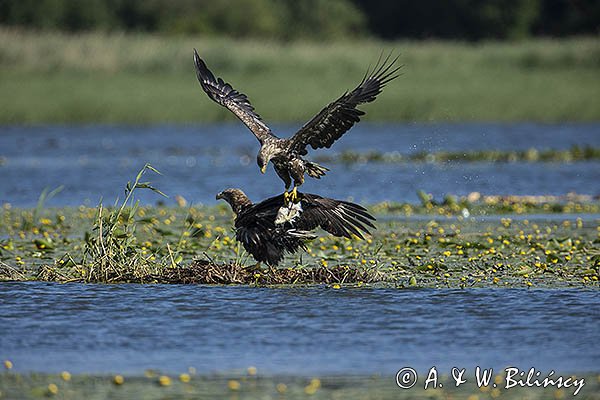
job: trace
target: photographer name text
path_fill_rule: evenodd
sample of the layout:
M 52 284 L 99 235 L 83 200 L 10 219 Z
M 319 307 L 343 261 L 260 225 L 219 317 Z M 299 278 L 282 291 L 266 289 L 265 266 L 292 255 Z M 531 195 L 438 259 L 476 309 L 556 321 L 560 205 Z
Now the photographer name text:
M 514 367 L 508 367 L 503 370 L 501 375 L 495 377 L 493 368 L 485 369 L 478 366 L 474 369 L 474 376 L 466 377 L 466 368 L 452 367 L 450 375 L 451 381 L 457 388 L 472 379 L 479 388 L 487 387 L 509 389 L 517 387 L 538 388 L 554 387 L 555 388 L 572 389 L 575 397 L 585 385 L 585 379 L 570 376 L 566 377 L 556 374 L 553 369 L 549 373 L 545 374 L 533 367 L 528 370 L 524 370 Z M 397 386 L 403 389 L 409 389 L 415 386 L 419 380 L 416 370 L 410 367 L 405 367 L 398 371 L 395 378 Z M 433 366 L 429 370 L 426 376 L 422 382 L 422 386 L 426 390 L 430 388 L 434 389 L 443 387 L 437 368 Z

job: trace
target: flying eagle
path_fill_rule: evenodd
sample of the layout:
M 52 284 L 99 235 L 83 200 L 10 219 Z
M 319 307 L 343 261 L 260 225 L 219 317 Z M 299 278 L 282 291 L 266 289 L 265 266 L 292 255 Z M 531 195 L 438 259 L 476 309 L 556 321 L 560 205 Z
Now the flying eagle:
M 211 99 L 230 110 L 249 128 L 262 145 L 256 159 L 261 172 L 265 173 L 269 161 L 273 162 L 275 171 L 285 184 L 284 198 L 287 202 L 290 194 L 293 201 L 297 200 L 297 189 L 304 181 L 304 174 L 317 179 L 324 175 L 328 169 L 301 157 L 307 155 L 309 144 L 313 149 L 328 148 L 366 114 L 356 107 L 361 104 L 374 101 L 385 85 L 398 76 L 397 72 L 403 66 L 395 66 L 398 56 L 390 61 L 389 54 L 384 60 L 381 56 L 371 73 L 367 72 L 357 87 L 353 90 L 345 93 L 323 109 L 290 138 L 282 139 L 276 136 L 255 111 L 248 98 L 220 78 L 216 78 L 194 48 L 194 59 L 197 76 L 202 88 Z M 288 192 L 293 179 L 293 192 Z
M 272 266 L 277 266 L 281 261 L 286 253 L 296 253 L 299 249 L 306 250 L 304 242 L 317 237 L 310 232 L 319 227 L 335 236 L 350 238 L 354 235 L 364 240 L 362 232 L 369 233 L 368 227 L 376 229 L 371 221 L 376 220 L 362 206 L 349 202 L 327 198 L 312 194 L 297 192 L 298 202 L 287 207 L 280 206 L 284 200 L 284 194 L 269 198 L 254 205 L 241 189 L 227 189 L 217 194 L 216 199 L 222 199 L 228 202 L 236 216 L 235 220 L 236 238 L 253 257 L 259 262 L 264 262 Z

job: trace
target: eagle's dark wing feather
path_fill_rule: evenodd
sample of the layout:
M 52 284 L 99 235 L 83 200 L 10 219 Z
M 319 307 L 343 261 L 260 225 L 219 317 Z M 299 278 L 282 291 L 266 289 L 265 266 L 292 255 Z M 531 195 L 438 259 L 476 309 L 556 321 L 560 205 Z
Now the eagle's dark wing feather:
M 374 101 L 386 84 L 398 76 L 397 72 L 402 66 L 394 67 L 398 57 L 390 61 L 389 54 L 383 61 L 379 60 L 371 74 L 367 72 L 358 86 L 350 92 L 346 92 L 339 98 L 325 107 L 288 140 L 290 149 L 302 155 L 306 155 L 308 144 L 314 149 L 323 148 L 328 148 L 357 122 L 364 113 L 356 107 L 361 104 Z
M 253 133 L 262 145 L 266 137 L 272 135 L 269 127 L 262 121 L 260 116 L 256 113 L 247 96 L 234 89 L 230 84 L 225 82 L 220 78 L 216 78 L 213 74 L 207 67 L 205 63 L 199 56 L 195 48 L 194 51 L 194 61 L 198 80 L 202 88 L 211 99 L 221 105 L 228 109 L 240 119 Z
M 340 237 L 344 237 L 351 238 L 352 233 L 363 240 L 364 238 L 361 232 L 370 233 L 368 228 L 375 228 L 372 222 L 376 219 L 368 213 L 366 209 L 359 205 L 349 202 L 327 198 L 312 194 L 300 194 L 303 211 L 294 224 L 296 228 L 308 231 L 320 227 L 331 234 Z
M 276 226 L 275 221 L 279 210 L 284 202 L 283 195 L 275 196 L 248 207 L 238 214 L 235 222 L 236 238 L 253 257 L 258 261 L 274 265 L 279 264 L 286 253 L 294 253 L 301 249 L 305 249 L 304 241 L 316 238 L 309 232 L 320 227 L 334 236 L 351 238 L 353 234 L 363 239 L 362 232 L 369 233 L 369 228 L 375 228 L 372 222 L 376 219 L 368 213 L 366 209 L 359 205 L 344 201 L 327 198 L 312 194 L 298 193 L 301 202 L 302 212 L 291 222 Z

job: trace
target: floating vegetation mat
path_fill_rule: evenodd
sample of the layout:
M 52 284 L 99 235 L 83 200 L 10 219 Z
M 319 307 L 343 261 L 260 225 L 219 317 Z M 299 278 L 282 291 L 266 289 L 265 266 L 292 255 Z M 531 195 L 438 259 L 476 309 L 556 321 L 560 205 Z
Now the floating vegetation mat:
M 417 195 L 422 203 L 418 205 L 395 202 L 383 202 L 370 207 L 374 212 L 380 214 L 389 214 L 410 216 L 414 214 L 421 215 L 435 214 L 448 217 L 456 216 L 469 217 L 508 214 L 570 214 L 575 213 L 600 214 L 600 199 L 596 197 L 571 193 L 562 196 L 550 195 L 483 195 L 478 192 L 472 192 L 465 196 L 446 195 L 443 200 L 435 200 L 432 195 L 418 190 Z
M 567 150 L 541 149 L 531 148 L 527 150 L 517 151 L 488 150 L 470 151 L 417 152 L 406 154 L 398 152 L 390 152 L 372 151 L 366 152 L 346 151 L 338 153 L 317 155 L 314 160 L 324 163 L 346 163 L 350 164 L 371 162 L 382 163 L 394 163 L 421 162 L 434 163 L 457 162 L 552 162 L 558 163 L 600 160 L 600 148 L 589 146 L 575 146 Z
M 171 273 L 172 277 L 171 282 L 194 283 L 223 284 L 250 284 L 267 285 L 290 284 L 334 284 L 357 283 L 372 283 L 381 281 L 385 279 L 385 274 L 374 268 L 351 268 L 347 266 L 341 266 L 327 267 L 322 265 L 314 267 L 282 268 L 275 268 L 269 267 L 261 268 L 255 265 L 250 267 L 237 264 L 217 264 L 203 260 L 195 260 L 189 267 L 180 269 L 184 274 L 180 277 L 176 275 L 179 271 Z
M 144 283 L 189 284 L 243 284 L 266 285 L 299 284 L 359 284 L 380 282 L 386 279 L 386 275 L 375 268 L 352 268 L 344 266 L 327 267 L 323 266 L 311 267 L 282 268 L 262 267 L 252 264 L 248 266 L 234 263 L 217 263 L 197 258 L 188 265 L 172 267 L 166 267 L 157 272 L 145 275 L 133 274 L 121 274 L 109 275 L 107 280 L 113 282 Z M 58 272 L 56 268 L 48 265 L 44 265 L 39 268 L 36 278 L 45 281 L 74 281 Z M 15 272 L 9 270 L 5 263 L 3 272 L 9 275 Z M 3 268 L 0 264 L 0 275 Z M 18 277 L 13 274 L 13 279 Z
M 0 390 L 3 399 L 39 399 L 43 398 L 96 400 L 103 399 L 251 399 L 412 399 L 528 399 L 532 400 L 572 398 L 576 387 L 556 387 L 556 385 L 545 387 L 522 387 L 518 385 L 506 387 L 502 374 L 497 374 L 487 385 L 477 386 L 474 377 L 466 377 L 469 381 L 457 387 L 451 377 L 441 375 L 437 381 L 442 387 L 424 389 L 424 377 L 420 377 L 419 383 L 410 389 L 402 389 L 396 385 L 394 376 L 346 376 L 314 377 L 262 376 L 253 366 L 244 373 L 197 375 L 192 372 L 171 375 L 149 370 L 144 376 L 100 375 L 73 375 L 65 371 L 60 374 L 34 374 L 0 373 Z M 564 374 L 565 378 L 584 380 L 585 384 L 577 394 L 577 399 L 600 399 L 600 376 L 595 374 L 575 375 Z
M 57 209 L 16 209 L 6 206 L 0 212 L 0 280 L 42 280 L 63 282 L 110 283 L 126 282 L 278 285 L 283 284 L 325 284 L 333 286 L 379 284 L 396 286 L 457 287 L 501 286 L 506 287 L 598 286 L 600 274 L 600 216 L 597 202 L 533 203 L 523 198 L 500 198 L 487 205 L 481 198 L 475 202 L 436 202 L 424 194 L 423 205 L 402 205 L 382 204 L 371 207 L 378 217 L 377 228 L 367 240 L 352 240 L 324 235 L 307 244 L 307 251 L 288 256 L 278 268 L 257 265 L 236 241 L 232 226 L 233 217 L 227 207 L 154 207 L 134 205 L 121 208 L 84 207 Z M 582 210 L 593 214 L 559 214 L 527 215 L 546 211 L 546 205 L 551 212 L 568 207 L 573 211 Z M 513 214 L 489 215 L 505 207 L 513 208 Z
M 462 287 L 495 285 L 512 287 L 542 285 L 547 286 L 582 285 L 599 287 L 600 273 L 600 205 L 597 199 L 570 194 L 564 198 L 492 197 L 473 193 L 457 200 L 453 195 L 437 203 L 429 194 L 418 192 L 422 205 L 384 203 L 371 208 L 381 217 L 377 228 L 367 240 L 323 236 L 307 245 L 306 251 L 288 257 L 283 266 L 260 268 L 235 240 L 231 212 L 225 204 L 214 207 L 186 207 L 183 199 L 178 200 L 179 207 L 142 207 L 132 196 L 139 188 L 163 194 L 141 179 L 146 172 L 159 172 L 147 164 L 126 187 L 124 200 L 111 207 L 43 208 L 44 201 L 51 193 L 42 193 L 36 209 L 14 209 L 6 203 L 0 213 L 0 280 L 33 280 L 94 283 L 178 283 L 279 285 L 284 284 L 327 284 L 339 289 L 343 284 L 361 285 L 379 283 L 397 286 Z M 498 217 L 489 218 L 488 214 L 508 209 L 518 214 L 543 210 L 557 213 L 584 212 L 585 220 L 580 216 L 561 218 L 548 214 L 533 221 L 524 218 Z M 397 214 L 408 215 L 423 213 L 427 218 L 400 219 Z M 485 215 L 485 219 L 473 215 Z

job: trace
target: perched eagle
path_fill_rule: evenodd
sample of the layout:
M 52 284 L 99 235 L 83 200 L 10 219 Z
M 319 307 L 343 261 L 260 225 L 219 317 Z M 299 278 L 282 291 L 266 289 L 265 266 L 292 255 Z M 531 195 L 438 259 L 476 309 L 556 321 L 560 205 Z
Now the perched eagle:
M 216 78 L 194 48 L 194 59 L 197 76 L 202 88 L 211 99 L 230 110 L 251 130 L 262 146 L 256 158 L 261 171 L 265 173 L 269 161 L 273 162 L 275 171 L 285 184 L 284 198 L 287 202 L 292 181 L 294 185 L 291 195 L 293 201 L 297 200 L 297 187 L 303 183 L 305 173 L 311 177 L 319 179 L 328 169 L 301 157 L 307 154 L 309 144 L 313 149 L 328 148 L 357 122 L 364 113 L 356 107 L 361 104 L 374 101 L 385 85 L 397 77 L 397 73 L 401 66 L 395 66 L 398 57 L 390 61 L 390 56 L 379 60 L 371 73 L 367 72 L 360 83 L 354 90 L 347 92 L 324 108 L 290 138 L 282 139 L 276 136 L 255 111 L 248 98 L 220 78 Z
M 353 234 L 364 240 L 361 232 L 370 233 L 367 227 L 376 228 L 371 221 L 376 220 L 362 206 L 349 202 L 327 198 L 312 194 L 298 192 L 298 202 L 284 206 L 280 206 L 284 200 L 284 195 L 275 196 L 255 204 L 239 189 L 227 189 L 217 194 L 216 199 L 223 199 L 229 203 L 236 216 L 235 220 L 236 238 L 253 257 L 259 262 L 264 262 L 272 266 L 278 265 L 286 253 L 294 253 L 301 249 L 305 250 L 304 242 L 316 238 L 311 232 L 319 226 L 334 236 L 351 238 Z

